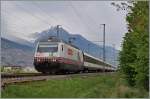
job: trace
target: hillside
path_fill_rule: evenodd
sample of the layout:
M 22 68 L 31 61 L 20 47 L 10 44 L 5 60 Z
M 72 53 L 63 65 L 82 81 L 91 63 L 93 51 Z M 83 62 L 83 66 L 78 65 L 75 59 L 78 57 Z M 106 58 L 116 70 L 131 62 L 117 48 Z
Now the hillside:
M 2 58 L 2 65 L 11 65 L 28 66 L 33 66 L 33 57 L 36 44 L 41 40 L 46 39 L 47 39 L 51 36 L 56 36 L 56 27 L 51 27 L 50 29 L 43 31 L 39 33 L 37 32 L 31 35 L 31 37 L 35 39 L 34 43 L 29 42 L 21 39 L 19 38 L 1 38 Z M 100 46 L 86 39 L 82 36 L 77 34 L 71 34 L 62 28 L 60 29 L 59 38 L 61 39 L 67 42 L 68 42 L 69 38 L 72 37 L 76 39 L 74 40 L 72 40 L 72 44 L 76 46 L 85 52 L 90 54 L 94 56 L 102 59 L 103 53 L 103 49 L 102 45 Z M 114 64 L 114 57 L 116 57 L 117 59 L 118 54 L 118 50 L 115 49 L 109 46 L 106 46 L 106 61 L 112 64 Z
M 7 65 L 16 66 L 14 65 L 21 66 L 32 66 L 33 62 L 33 51 L 34 51 L 33 47 L 28 46 L 26 45 L 20 44 L 16 42 L 8 40 L 9 39 L 1 38 L 1 56 L 2 54 L 1 60 L 1 64 L 3 65 Z
M 92 42 L 86 39 L 81 35 L 75 34 L 71 34 L 62 28 L 60 28 L 59 31 L 59 38 L 67 42 L 68 42 L 69 38 L 72 37 L 76 39 L 74 40 L 72 40 L 72 44 L 76 46 L 85 52 L 86 52 L 94 56 L 102 59 L 103 55 L 103 47 L 101 44 L 99 47 L 99 45 Z M 50 29 L 46 30 L 43 31 L 38 33 L 39 32 L 37 32 L 33 34 L 32 35 L 33 38 L 36 38 L 35 43 L 35 44 L 39 41 L 44 39 L 48 39 L 51 36 L 56 36 L 57 34 L 57 32 L 56 27 L 51 27 Z M 114 64 L 114 57 L 116 58 L 115 60 L 117 60 L 118 55 L 119 51 L 110 46 L 106 46 L 106 61 L 112 64 Z M 117 61 L 116 64 L 118 64 Z

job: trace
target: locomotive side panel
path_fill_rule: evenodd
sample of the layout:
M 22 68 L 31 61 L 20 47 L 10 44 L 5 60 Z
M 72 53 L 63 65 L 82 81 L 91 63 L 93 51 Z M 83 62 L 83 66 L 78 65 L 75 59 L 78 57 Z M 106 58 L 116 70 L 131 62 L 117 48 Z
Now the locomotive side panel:
M 82 68 L 83 64 L 83 55 L 80 50 L 69 45 L 64 43 L 61 43 L 61 45 L 60 49 L 64 51 L 61 51 L 60 55 L 63 59 L 65 64 L 69 66 L 67 67 L 75 70 L 81 70 L 83 67 Z
M 60 53 L 61 57 L 74 61 L 79 62 L 83 62 L 83 57 L 81 56 L 83 56 L 80 50 L 77 49 L 72 47 L 73 46 L 70 46 L 66 44 L 62 43 L 61 46 L 61 48 L 59 48 L 64 50 L 59 52 L 62 52 Z M 62 49 L 62 47 L 63 47 L 63 48 Z
M 68 44 L 64 44 L 64 51 L 65 49 L 64 53 L 64 57 L 75 61 L 78 61 L 77 53 L 78 51 L 72 47 L 67 45 Z

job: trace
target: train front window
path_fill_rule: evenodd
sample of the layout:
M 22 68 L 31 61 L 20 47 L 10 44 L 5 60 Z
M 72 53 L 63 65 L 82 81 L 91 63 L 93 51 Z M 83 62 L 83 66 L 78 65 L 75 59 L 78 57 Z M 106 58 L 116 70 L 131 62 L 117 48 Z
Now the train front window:
M 37 51 L 38 52 L 57 52 L 58 50 L 58 45 L 39 45 Z

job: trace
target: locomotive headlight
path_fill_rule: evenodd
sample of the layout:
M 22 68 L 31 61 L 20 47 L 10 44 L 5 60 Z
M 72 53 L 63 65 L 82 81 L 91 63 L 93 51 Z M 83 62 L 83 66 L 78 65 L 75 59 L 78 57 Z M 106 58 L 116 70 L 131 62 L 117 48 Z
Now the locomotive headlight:
M 56 59 L 52 59 L 53 62 L 56 62 Z
M 39 62 L 42 60 L 38 59 L 36 60 Z

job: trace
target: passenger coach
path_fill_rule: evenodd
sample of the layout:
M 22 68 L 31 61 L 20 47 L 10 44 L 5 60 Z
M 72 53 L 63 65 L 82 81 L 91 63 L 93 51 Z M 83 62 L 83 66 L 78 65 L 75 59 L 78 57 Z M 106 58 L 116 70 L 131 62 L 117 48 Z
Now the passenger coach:
M 84 70 L 89 71 L 115 71 L 116 68 L 112 66 L 112 65 L 105 62 L 102 62 L 104 61 L 100 59 L 92 56 L 86 53 L 84 53 Z

